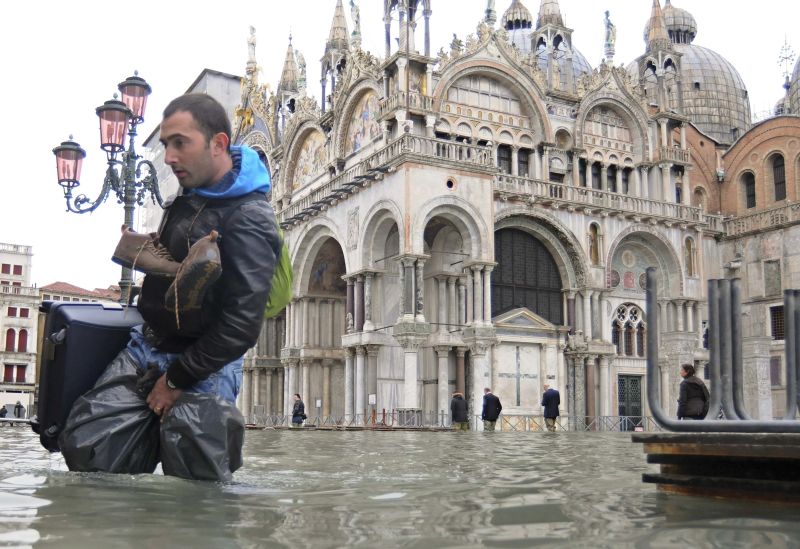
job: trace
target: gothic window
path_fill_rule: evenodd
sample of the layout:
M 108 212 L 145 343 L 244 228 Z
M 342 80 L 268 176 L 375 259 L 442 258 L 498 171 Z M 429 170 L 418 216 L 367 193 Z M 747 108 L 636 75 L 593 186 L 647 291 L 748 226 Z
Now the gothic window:
M 8 329 L 6 334 L 6 338 L 5 351 L 8 352 L 14 352 L 15 350 L 16 337 L 16 333 L 14 329 Z
M 742 181 L 744 189 L 746 208 L 750 209 L 756 207 L 756 197 L 755 178 L 753 172 L 746 172 L 742 177 Z
M 558 266 L 547 248 L 537 239 L 526 232 L 516 229 L 502 229 L 495 234 L 495 260 L 498 264 L 492 276 L 492 317 L 514 308 L 525 307 L 556 325 L 563 325 L 563 310 L 562 283 Z
M 773 176 L 775 201 L 785 200 L 786 196 L 785 165 L 783 155 L 777 154 L 772 157 L 772 172 Z
M 614 319 L 612 322 L 612 342 L 616 345 L 617 354 L 621 356 L 638 357 L 645 357 L 646 330 L 643 313 L 639 307 L 631 303 L 627 303 L 619 306 L 616 310 Z

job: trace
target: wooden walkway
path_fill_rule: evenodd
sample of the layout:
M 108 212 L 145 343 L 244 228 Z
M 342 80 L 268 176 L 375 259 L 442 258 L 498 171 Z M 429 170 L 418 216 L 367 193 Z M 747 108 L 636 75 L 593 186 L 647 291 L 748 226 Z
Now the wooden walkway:
M 800 503 L 800 434 L 720 433 L 633 433 L 632 442 L 643 444 L 648 463 L 660 464 L 660 473 L 643 473 L 643 481 L 657 484 L 660 491 L 666 492 L 716 497 Z

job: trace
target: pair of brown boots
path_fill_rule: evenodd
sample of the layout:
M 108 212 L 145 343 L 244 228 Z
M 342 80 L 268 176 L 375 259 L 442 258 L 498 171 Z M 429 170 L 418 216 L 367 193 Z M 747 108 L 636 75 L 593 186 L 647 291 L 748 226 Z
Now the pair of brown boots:
M 177 315 L 183 312 L 200 309 L 207 290 L 221 275 L 221 260 L 219 248 L 217 244 L 218 233 L 214 230 L 191 246 L 185 259 L 181 262 L 175 261 L 167 249 L 158 242 L 156 233 L 136 233 L 123 224 L 121 237 L 112 257 L 112 261 L 121 265 L 150 275 L 174 278 L 167 291 L 165 298 L 165 306 Z

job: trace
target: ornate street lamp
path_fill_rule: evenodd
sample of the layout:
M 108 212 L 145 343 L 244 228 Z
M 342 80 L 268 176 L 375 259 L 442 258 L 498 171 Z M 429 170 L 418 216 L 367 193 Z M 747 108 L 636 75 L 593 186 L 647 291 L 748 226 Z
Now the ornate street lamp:
M 84 213 L 93 211 L 108 198 L 111 191 L 115 193 L 118 203 L 124 204 L 124 223 L 131 228 L 136 205 L 143 205 L 148 192 L 152 201 L 163 208 L 163 201 L 159 191 L 156 170 L 152 163 L 136 154 L 134 146 L 137 125 L 143 122 L 147 98 L 151 91 L 150 85 L 136 73 L 118 85 L 122 100 L 117 100 L 117 95 L 96 109 L 99 120 L 101 149 L 106 152 L 108 165 L 100 195 L 93 201 L 83 194 L 73 197 L 72 190 L 79 186 L 82 161 L 87 153 L 71 138 L 53 149 L 56 159 L 58 182 L 63 190 L 68 212 Z M 120 302 L 127 303 L 132 285 L 132 270 L 123 266 L 120 284 Z M 126 132 L 129 137 L 127 150 L 124 143 Z M 146 176 L 142 177 L 142 167 L 147 168 Z

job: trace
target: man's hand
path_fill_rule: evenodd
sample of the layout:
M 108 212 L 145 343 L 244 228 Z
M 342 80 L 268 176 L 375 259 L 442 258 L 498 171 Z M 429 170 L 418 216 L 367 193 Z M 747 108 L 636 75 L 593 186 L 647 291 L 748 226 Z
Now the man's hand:
M 183 393 L 182 389 L 170 389 L 166 383 L 166 374 L 163 374 L 156 382 L 153 388 L 146 399 L 147 404 L 155 414 L 161 416 L 163 419 Z

